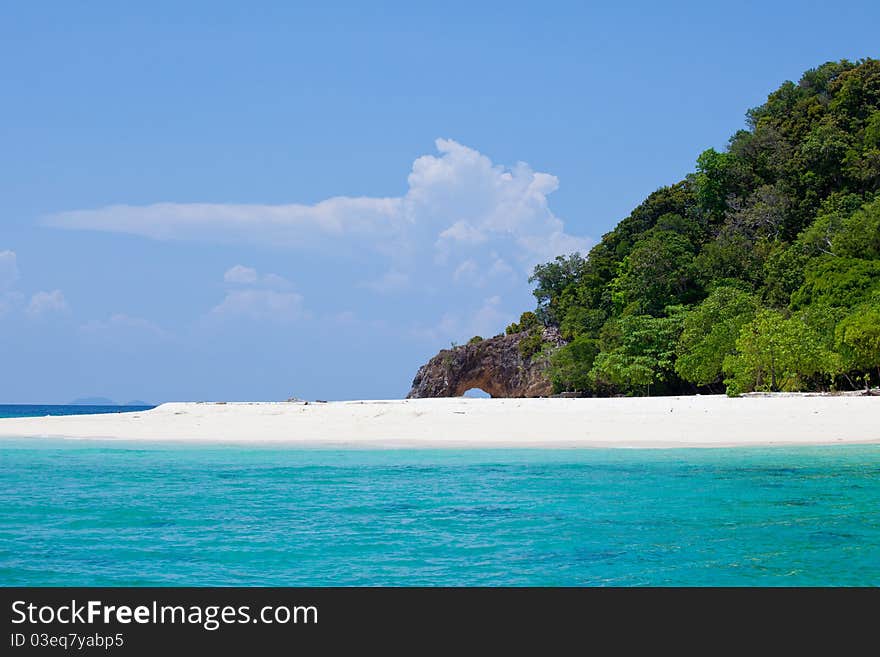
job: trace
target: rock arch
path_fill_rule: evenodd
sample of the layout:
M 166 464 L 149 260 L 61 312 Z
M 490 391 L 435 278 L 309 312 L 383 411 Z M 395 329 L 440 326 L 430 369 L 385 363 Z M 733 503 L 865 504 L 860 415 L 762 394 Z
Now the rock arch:
M 479 388 L 493 397 L 539 397 L 552 395 L 552 385 L 547 375 L 548 362 L 546 356 L 523 357 L 518 346 L 527 333 L 499 336 L 475 343 L 442 350 L 418 370 L 407 398 L 446 397 L 456 397 L 473 388 Z M 545 341 L 556 347 L 564 344 L 555 328 L 545 328 L 542 337 Z

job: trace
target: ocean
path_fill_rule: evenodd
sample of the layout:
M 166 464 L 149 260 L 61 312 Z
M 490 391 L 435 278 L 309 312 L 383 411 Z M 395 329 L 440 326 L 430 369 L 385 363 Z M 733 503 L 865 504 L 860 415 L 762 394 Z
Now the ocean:
M 113 413 L 137 411 L 142 411 L 155 408 L 151 405 L 35 405 L 31 404 L 23 405 L 6 405 L 0 404 L 0 418 L 31 417 Z
M 266 585 L 313 586 L 352 585 L 627 586 L 652 585 L 880 585 L 880 446 L 859 446 L 644 450 L 330 450 L 15 439 L 0 441 L 0 585 Z

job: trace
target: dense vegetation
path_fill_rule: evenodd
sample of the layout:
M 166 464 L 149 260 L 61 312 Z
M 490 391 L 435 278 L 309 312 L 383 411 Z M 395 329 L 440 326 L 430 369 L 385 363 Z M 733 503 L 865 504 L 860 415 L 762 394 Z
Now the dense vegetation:
M 530 332 L 522 347 L 528 354 L 541 350 L 541 326 L 557 326 L 569 344 L 551 355 L 551 373 L 555 389 L 601 395 L 774 390 L 852 389 L 880 381 L 880 60 L 830 62 L 804 74 L 799 83 L 785 82 L 763 105 L 747 112 L 747 128 L 733 135 L 724 153 L 709 149 L 697 157 L 696 170 L 684 180 L 654 192 L 584 257 L 577 253 L 536 267 L 531 278 L 538 307 L 507 330 Z

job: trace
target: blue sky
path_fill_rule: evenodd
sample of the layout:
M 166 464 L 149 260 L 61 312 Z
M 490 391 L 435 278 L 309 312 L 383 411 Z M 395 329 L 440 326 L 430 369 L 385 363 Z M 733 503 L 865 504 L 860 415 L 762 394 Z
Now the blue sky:
M 404 396 L 418 366 L 439 349 L 473 336 L 496 334 L 533 303 L 526 278 L 532 265 L 562 252 L 587 248 L 655 188 L 682 179 L 705 147 L 721 148 L 751 108 L 782 82 L 828 60 L 879 55 L 877 2 L 705 3 L 342 3 L 236 2 L 69 3 L 5 3 L 0 11 L 0 145 L 0 402 L 61 402 L 92 394 L 123 401 L 186 399 L 382 398 Z

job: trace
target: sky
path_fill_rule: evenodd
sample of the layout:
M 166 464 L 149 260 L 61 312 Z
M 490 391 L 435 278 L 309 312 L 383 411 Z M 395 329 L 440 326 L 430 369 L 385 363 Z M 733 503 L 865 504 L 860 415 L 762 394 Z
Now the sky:
M 829 60 L 880 56 L 880 3 L 870 2 L 637 3 L 395 2 L 207 2 L 34 2 L 0 5 L 0 403 L 61 403 L 91 395 L 126 401 L 398 398 L 406 394 L 418 367 L 441 348 L 498 333 L 534 304 L 527 278 L 534 265 L 560 254 L 587 250 L 653 190 L 684 178 L 706 147 L 721 149 L 752 107 L 784 81 Z

